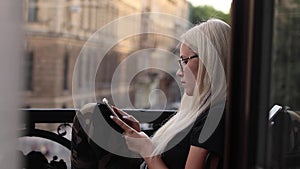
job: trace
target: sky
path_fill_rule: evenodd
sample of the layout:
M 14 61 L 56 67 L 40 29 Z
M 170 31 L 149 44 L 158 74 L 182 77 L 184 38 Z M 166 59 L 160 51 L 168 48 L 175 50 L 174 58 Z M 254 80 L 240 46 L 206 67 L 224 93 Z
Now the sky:
M 204 5 L 208 5 L 214 7 L 216 9 L 221 11 L 225 13 L 229 13 L 230 7 L 232 0 L 186 0 L 190 2 L 192 2 L 190 3 L 194 6 Z

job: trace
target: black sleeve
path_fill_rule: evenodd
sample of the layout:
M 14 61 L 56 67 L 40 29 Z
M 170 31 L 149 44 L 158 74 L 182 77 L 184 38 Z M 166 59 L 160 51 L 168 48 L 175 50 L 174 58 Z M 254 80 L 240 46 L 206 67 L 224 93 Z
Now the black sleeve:
M 223 157 L 224 145 L 224 132 L 225 134 L 224 113 L 217 127 L 210 137 L 204 142 L 203 143 L 199 143 L 199 137 L 205 122 L 207 116 L 207 112 L 205 112 L 204 115 L 200 116 L 196 121 L 191 132 L 190 144 L 194 146 L 201 147 L 220 156 L 221 157 Z

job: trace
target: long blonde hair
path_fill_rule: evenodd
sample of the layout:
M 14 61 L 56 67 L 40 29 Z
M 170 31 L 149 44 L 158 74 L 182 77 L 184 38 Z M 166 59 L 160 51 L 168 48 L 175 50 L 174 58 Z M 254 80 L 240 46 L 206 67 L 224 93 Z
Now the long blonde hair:
M 225 62 L 229 55 L 230 41 L 230 26 L 221 20 L 215 19 L 211 19 L 192 28 L 182 35 L 182 42 L 188 45 L 199 57 L 199 67 L 197 75 L 196 84 L 194 89 L 193 96 L 187 96 L 185 93 L 182 98 L 180 107 L 176 115 L 175 115 L 155 133 L 152 139 L 155 146 L 155 149 L 152 155 L 159 155 L 176 145 L 188 133 L 196 119 L 202 112 L 206 111 L 214 104 L 218 102 L 225 102 L 226 98 L 226 80 L 224 67 L 226 64 Z

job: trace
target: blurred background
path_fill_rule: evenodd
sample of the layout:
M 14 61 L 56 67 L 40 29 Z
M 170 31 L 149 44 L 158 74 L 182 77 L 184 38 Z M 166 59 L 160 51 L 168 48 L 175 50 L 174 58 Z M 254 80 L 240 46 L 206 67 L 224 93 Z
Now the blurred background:
M 147 58 L 122 67 L 121 79 L 127 79 L 126 74 L 141 64 L 146 66 L 153 64 L 164 65 L 163 69 L 146 69 L 137 73 L 130 82 L 129 94 L 132 107 L 126 107 L 126 104 L 119 104 L 120 108 L 141 109 L 160 109 L 177 110 L 183 90 L 178 86 L 175 74 L 178 68 L 175 55 L 178 55 L 178 40 L 171 37 L 157 34 L 142 34 L 122 39 L 109 50 L 99 65 L 95 64 L 88 56 L 96 56 L 98 53 L 89 53 L 81 59 L 77 68 L 78 72 L 77 81 L 73 82 L 73 73 L 82 49 L 89 38 L 106 25 L 122 17 L 139 13 L 156 12 L 167 14 L 181 18 L 193 24 L 198 24 L 210 18 L 219 18 L 231 25 L 231 19 L 230 12 L 231 0 L 200 0 L 196 1 L 178 0 L 23 0 L 19 2 L 13 2 L 6 0 L 0 2 L 1 13 L 0 17 L 1 25 L 0 30 L 2 37 L 0 45 L 1 53 L 1 90 L 2 96 L 0 104 L 2 109 L 0 123 L 2 128 L 0 132 L 1 144 L 0 163 L 5 168 L 17 168 L 18 163 L 7 163 L 7 159 L 19 159 L 11 150 L 17 148 L 23 156 L 33 151 L 41 152 L 50 162 L 56 154 L 59 159 L 63 159 L 70 169 L 70 151 L 61 145 L 49 140 L 37 137 L 19 137 L 15 131 L 22 128 L 22 114 L 18 108 L 29 109 L 75 109 L 72 94 L 73 85 L 84 91 L 87 87 L 86 82 L 94 75 L 95 97 L 99 102 L 104 96 L 114 104 L 111 91 L 112 79 L 115 71 L 124 60 L 142 49 L 162 49 L 174 54 L 165 54 L 157 50 L 149 50 L 141 54 Z M 300 81 L 299 77 L 300 71 L 299 43 L 300 39 L 300 2 L 296 0 L 275 0 L 274 8 L 273 28 L 270 93 L 270 107 L 275 104 L 288 105 L 295 110 L 300 110 Z M 166 23 L 146 17 L 141 17 L 138 23 L 134 23 L 141 32 L 154 29 L 160 29 L 176 37 L 178 33 L 187 30 L 191 25 L 170 22 Z M 101 33 L 106 36 L 101 43 L 105 43 L 119 38 L 117 33 L 130 28 L 131 22 L 126 25 L 121 25 Z M 40 123 L 34 127 L 55 133 L 60 124 Z M 159 105 L 160 95 L 151 95 L 153 90 L 163 92 L 167 104 Z M 93 101 L 84 94 L 75 97 L 83 104 Z M 124 86 L 118 85 L 112 90 L 121 96 L 124 92 Z M 66 125 L 66 139 L 70 139 L 71 128 Z M 96 76 L 91 73 L 93 69 L 97 69 Z
M 25 83 L 21 93 L 23 98 L 20 108 L 74 108 L 72 88 L 76 87 L 80 92 L 76 94 L 76 100 L 82 105 L 93 101 L 84 90 L 90 87 L 88 83 L 94 76 L 95 96 L 99 103 L 103 97 L 107 97 L 111 104 L 115 104 L 113 101 L 111 87 L 114 85 L 113 93 L 121 98 L 124 93 L 124 85 L 111 83 L 113 76 L 117 68 L 127 57 L 143 49 L 154 49 L 139 54 L 145 56 L 140 59 L 121 67 L 120 79 L 126 79 L 129 72 L 142 65 L 147 69 L 138 72 L 130 81 L 129 95 L 132 106 L 128 107 L 127 102 L 118 102 L 119 108 L 144 109 L 165 109 L 174 110 L 178 108 L 182 92 L 175 76 L 178 66 L 176 62 L 177 58 L 173 55 L 163 53 L 155 49 L 162 49 L 178 55 L 177 45 L 179 41 L 175 38 L 192 26 L 180 23 L 151 18 L 146 16 L 140 18 L 138 23 L 126 23 L 101 32 L 102 39 L 99 39 L 99 48 L 112 41 L 119 38 L 120 32 L 130 29 L 133 25 L 142 32 L 153 30 L 162 30 L 171 36 L 167 36 L 156 34 L 141 34 L 122 39 L 106 52 L 105 56 L 99 65 L 90 58 L 97 56 L 97 52 L 88 52 L 83 56 L 81 52 L 84 45 L 96 32 L 113 21 L 125 16 L 142 13 L 153 12 L 163 13 L 178 17 L 193 24 L 197 24 L 213 17 L 221 19 L 230 24 L 230 7 L 231 1 L 224 1 L 220 8 L 220 3 L 212 1 L 208 2 L 180 0 L 23 0 L 23 24 L 25 37 L 24 46 L 24 53 L 22 57 L 24 64 L 23 74 Z M 70 152 L 55 142 L 43 138 L 23 137 L 19 139 L 19 148 L 26 156 L 31 150 L 42 152 L 50 161 L 54 155 L 65 160 L 70 168 Z M 35 126 L 36 128 L 56 132 L 58 124 L 40 123 Z M 149 65 L 162 65 L 161 69 L 149 68 Z M 76 79 L 74 83 L 74 68 L 77 69 Z M 70 139 L 70 128 L 67 128 L 69 134 L 64 137 Z M 160 100 L 162 96 L 166 101 L 163 105 Z M 92 73 L 94 69 L 98 69 L 96 75 Z M 219 5 L 217 10 L 213 5 Z

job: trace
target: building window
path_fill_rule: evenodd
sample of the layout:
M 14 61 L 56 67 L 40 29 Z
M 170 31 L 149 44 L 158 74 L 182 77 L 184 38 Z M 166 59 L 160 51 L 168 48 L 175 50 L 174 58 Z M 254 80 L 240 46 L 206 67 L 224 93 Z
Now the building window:
M 28 16 L 28 22 L 37 22 L 37 13 L 38 9 L 37 6 L 37 0 L 29 0 Z
M 34 54 L 31 50 L 30 52 L 27 52 L 25 60 L 26 73 L 25 78 L 25 88 L 26 90 L 30 90 L 31 92 L 32 88 L 33 70 L 33 58 Z
M 64 64 L 63 71 L 63 88 L 64 90 L 68 90 L 68 78 L 69 62 L 69 55 L 67 51 L 64 56 L 64 61 L 63 59 Z
M 82 68 L 83 62 L 83 58 L 79 58 L 77 63 L 78 69 L 77 77 L 78 87 L 81 88 L 82 86 L 82 76 L 83 66 Z

